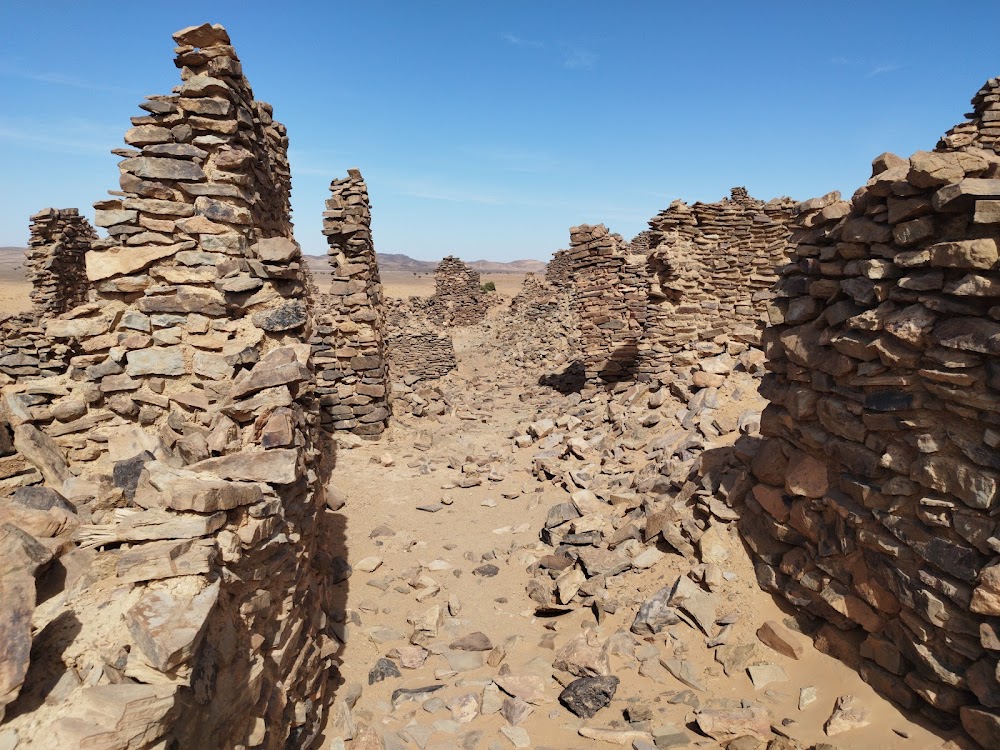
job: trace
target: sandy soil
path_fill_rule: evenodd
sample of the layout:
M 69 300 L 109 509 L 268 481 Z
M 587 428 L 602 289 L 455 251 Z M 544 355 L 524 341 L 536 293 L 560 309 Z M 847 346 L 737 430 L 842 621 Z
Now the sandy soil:
M 670 629 L 678 641 L 665 634 L 648 638 L 665 655 L 689 660 L 707 689 L 678 704 L 670 701 L 688 688 L 660 667 L 639 673 L 635 660 L 611 656 L 612 673 L 622 680 L 612 703 L 588 720 L 578 719 L 556 701 L 561 686 L 551 679 L 554 650 L 591 628 L 602 640 L 630 626 L 639 604 L 692 566 L 678 554 L 669 554 L 648 571 L 627 573 L 614 579 L 616 596 L 627 604 L 598 624 L 589 608 L 556 618 L 539 618 L 525 592 L 528 565 L 540 554 L 537 534 L 551 505 L 569 500 L 566 492 L 552 483 L 536 481 L 531 470 L 534 448 L 512 449 L 510 436 L 525 423 L 539 418 L 537 375 L 515 372 L 498 360 L 496 344 L 477 327 L 456 331 L 459 370 L 438 383 L 457 399 L 456 413 L 436 418 L 399 415 L 381 441 L 341 452 L 334 480 L 346 496 L 347 544 L 352 565 L 374 556 L 384 561 L 371 574 L 356 569 L 347 583 L 348 620 L 339 699 L 362 686 L 352 717 L 386 735 L 387 748 L 415 747 L 397 742 L 396 733 L 421 739 L 423 750 L 463 747 L 505 750 L 513 746 L 499 731 L 508 724 L 499 713 L 456 724 L 446 704 L 468 692 L 480 696 L 499 669 L 488 665 L 458 673 L 450 668 L 448 642 L 473 632 L 484 632 L 495 646 L 519 635 L 503 663 L 514 673 L 536 673 L 549 682 L 545 697 L 519 726 L 528 732 L 531 748 L 602 748 L 616 745 L 579 736 L 581 727 L 629 728 L 623 713 L 627 707 L 646 706 L 653 710 L 653 728 L 672 724 L 687 734 L 692 747 L 721 747 L 693 729 L 693 701 L 704 706 L 716 699 L 753 700 L 770 708 L 773 723 L 805 747 L 826 741 L 839 750 L 922 750 L 941 747 L 948 738 L 877 695 L 852 669 L 814 649 L 804 634 L 805 655 L 798 661 L 782 656 L 758 642 L 754 634 L 767 619 L 799 627 L 789 612 L 758 588 L 750 560 L 738 538 L 728 537 L 726 571 L 733 574 L 719 593 L 722 612 L 739 616 L 730 643 L 755 643 L 757 656 L 749 662 L 783 666 L 788 678 L 756 691 L 745 671 L 726 677 L 701 633 L 683 624 Z M 403 676 L 368 685 L 368 673 L 378 659 L 407 644 L 413 628 L 407 619 L 436 605 L 444 609 L 441 631 L 427 646 L 431 653 L 422 668 L 401 670 Z M 828 738 L 822 730 L 838 695 L 858 695 L 872 711 L 869 725 Z M 454 488 L 462 463 L 490 458 L 504 478 L 467 489 Z M 404 703 L 394 710 L 389 699 L 395 689 L 445 684 L 429 701 Z M 428 575 L 441 590 L 423 601 L 415 599 L 421 590 L 407 583 Z M 799 688 L 815 685 L 818 700 L 799 711 Z M 487 559 L 500 568 L 497 576 L 485 579 L 471 572 Z M 395 535 L 372 537 L 373 530 L 385 524 Z M 417 507 L 441 502 L 445 506 L 433 514 Z M 330 726 L 326 737 L 337 737 L 337 727 Z M 449 601 L 455 605 L 454 616 L 448 616 Z
M 0 253 L 0 316 L 24 310 L 30 306 L 30 284 L 25 280 L 22 259 L 18 253 Z M 431 296 L 434 292 L 434 274 L 387 270 L 381 274 L 386 296 L 406 299 L 411 296 Z M 496 285 L 497 291 L 508 296 L 513 296 L 520 290 L 525 274 L 513 273 L 494 273 L 481 275 L 482 284 L 491 281 Z M 318 272 L 314 269 L 314 278 L 321 291 L 325 290 L 329 283 L 330 274 L 321 268 Z

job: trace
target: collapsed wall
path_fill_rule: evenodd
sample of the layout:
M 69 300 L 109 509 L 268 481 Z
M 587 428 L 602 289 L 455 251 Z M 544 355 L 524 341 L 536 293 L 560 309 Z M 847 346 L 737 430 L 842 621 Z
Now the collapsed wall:
M 51 342 L 44 334 L 44 322 L 85 301 L 89 287 L 84 268 L 84 255 L 98 237 L 89 223 L 75 208 L 62 209 L 46 208 L 31 217 L 29 246 L 25 255 L 26 275 L 32 286 L 32 310 L 5 317 L 0 324 L 0 386 L 4 375 L 15 380 L 38 378 L 60 373 L 66 370 L 69 347 Z
M 338 611 L 330 585 L 343 565 L 332 554 L 343 538 L 334 514 L 323 510 L 325 474 L 309 359 L 309 312 L 299 248 L 291 238 L 286 130 L 272 119 L 270 106 L 256 100 L 223 27 L 204 24 L 174 34 L 182 84 L 170 95 L 149 97 L 120 151 L 121 189 L 97 205 L 97 218 L 110 234 L 86 253 L 86 273 L 96 299 L 47 322 L 48 335 L 78 346 L 68 375 L 10 385 L 1 392 L 0 462 L 23 466 L 18 483 L 4 485 L 0 550 L 0 624 L 6 665 L 0 676 L 0 715 L 5 730 L 29 743 L 42 733 L 51 746 L 127 748 L 204 747 L 309 747 L 318 734 L 330 687 L 329 670 L 336 648 L 330 620 Z
M 644 256 L 627 255 L 627 246 L 619 236 L 611 234 L 604 225 L 581 225 L 570 229 L 571 247 L 568 254 L 571 266 L 574 305 L 578 316 L 582 362 L 586 381 L 592 385 L 602 385 L 635 378 L 639 367 L 639 342 L 643 334 L 648 283 L 646 276 Z
M 479 273 L 454 256 L 447 256 L 440 262 L 435 271 L 435 292 L 431 299 L 430 315 L 442 325 L 461 326 L 474 325 L 480 322 L 486 317 L 487 307 L 481 288 Z
M 384 299 L 376 255 L 370 228 L 371 214 L 367 188 L 359 170 L 350 169 L 347 178 L 332 181 L 324 215 L 324 232 L 328 240 L 332 276 L 329 294 L 319 297 L 313 348 L 313 362 L 318 371 L 317 395 L 322 409 L 322 424 L 326 429 L 347 430 L 359 435 L 377 436 L 385 430 L 389 417 L 389 376 L 386 358 Z
M 725 347 L 711 341 L 720 334 L 738 338 L 745 343 L 758 343 L 763 305 L 776 278 L 774 269 L 786 263 L 791 203 L 790 199 L 777 199 L 765 203 L 749 196 L 745 188 L 732 188 L 730 199 L 708 204 L 698 202 L 690 206 L 679 200 L 651 220 L 647 238 L 639 242 L 649 246 L 650 302 L 641 365 L 644 378 L 666 380 L 672 375 L 686 380 L 697 374 L 700 359 L 725 354 Z
M 1000 157 L 997 152 L 1000 81 L 993 79 L 976 95 L 972 119 L 950 131 L 933 152 L 917 152 L 907 160 L 886 153 L 873 161 L 873 177 L 846 203 L 836 193 L 799 204 L 793 230 L 793 261 L 782 268 L 765 337 L 768 373 L 760 391 L 771 401 L 762 417 L 763 444 L 751 464 L 756 483 L 748 495 L 741 530 L 754 555 L 760 585 L 828 622 L 819 638 L 829 649 L 859 668 L 865 680 L 900 704 L 947 726 L 958 721 L 984 748 L 1000 747 L 1000 544 L 997 524 L 1000 430 L 1000 260 Z

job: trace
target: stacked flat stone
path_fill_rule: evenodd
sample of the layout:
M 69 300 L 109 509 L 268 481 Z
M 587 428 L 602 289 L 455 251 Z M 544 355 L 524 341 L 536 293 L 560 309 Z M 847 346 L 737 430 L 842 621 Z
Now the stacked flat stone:
M 984 748 L 1000 747 L 1000 458 L 1000 158 L 992 148 L 997 97 L 979 93 L 973 121 L 951 131 L 934 152 L 917 152 L 907 160 L 886 153 L 873 161 L 873 177 L 846 203 L 835 193 L 799 204 L 792 237 L 792 262 L 781 269 L 765 335 L 768 373 L 760 390 L 770 401 L 760 429 L 767 438 L 751 464 L 755 480 L 741 525 L 762 586 L 830 623 L 820 633 L 820 642 L 858 668 L 865 680 L 900 704 L 948 727 L 958 722 Z M 853 629 L 864 631 L 859 653 L 855 640 L 838 634 Z
M 650 379 L 668 380 L 671 373 L 687 379 L 697 370 L 701 359 L 726 353 L 727 339 L 713 340 L 721 336 L 751 344 L 759 341 L 763 304 L 776 277 L 774 269 L 785 263 L 792 201 L 784 198 L 765 203 L 749 196 L 745 188 L 733 188 L 731 198 L 713 204 L 695 203 L 691 207 L 679 200 L 651 220 L 649 242 L 650 306 L 643 350 L 643 377 Z
M 452 338 L 433 323 L 427 309 L 427 301 L 414 296 L 408 301 L 393 299 L 388 301 L 387 324 L 387 344 L 386 348 L 394 378 L 409 386 L 421 381 L 431 381 L 442 377 L 458 366 Z
M 545 279 L 549 284 L 561 289 L 569 289 L 572 285 L 572 265 L 570 259 L 570 250 L 566 249 L 562 249 L 555 252 L 546 267 L 545 274 Z
M 367 187 L 358 169 L 350 169 L 347 177 L 330 183 L 331 197 L 327 200 L 323 233 L 327 236 L 332 273 L 330 293 L 319 298 L 313 347 L 313 361 L 319 373 L 317 393 L 322 410 L 322 424 L 328 430 L 345 430 L 364 436 L 377 436 L 385 430 L 390 414 L 389 400 L 390 392 L 385 340 L 385 315 L 382 286 L 370 227 L 371 215 Z
M 571 247 L 568 254 L 572 269 L 574 305 L 578 316 L 581 348 L 580 355 L 587 383 L 594 386 L 601 386 L 635 377 L 638 370 L 639 346 L 644 324 L 648 282 L 645 275 L 645 258 L 627 255 L 627 247 L 603 225 L 581 225 L 570 229 Z
M 444 325 L 461 326 L 475 325 L 485 319 L 487 307 L 481 288 L 479 273 L 456 257 L 448 255 L 440 262 L 435 271 L 435 293 L 432 298 L 432 315 Z
M 526 368 L 543 372 L 550 368 L 571 362 L 578 349 L 576 343 L 576 323 L 570 287 L 558 287 L 550 283 L 547 278 L 527 273 L 520 291 L 496 320 L 491 329 L 495 338 L 508 344 L 501 351 L 502 359 L 521 369 Z
M 89 222 L 74 208 L 60 209 L 46 208 L 31 217 L 31 234 L 26 255 L 27 276 L 32 285 L 31 298 L 33 312 L 40 317 L 60 314 L 86 301 L 89 286 L 84 267 L 84 255 L 98 237 Z
M 267 105 L 256 101 L 223 27 L 204 24 L 174 34 L 182 84 L 172 95 L 151 97 L 142 105 L 150 115 L 133 119 L 115 199 L 98 203 L 98 220 L 111 234 L 86 254 L 86 272 L 96 298 L 48 322 L 48 334 L 79 348 L 68 375 L 6 386 L 0 393 L 0 465 L 22 469 L 2 486 L 0 560 L 5 669 L 0 671 L 0 713 L 21 691 L 28 702 L 5 725 L 29 745 L 43 731 L 45 746 L 134 748 L 191 747 L 309 747 L 320 733 L 335 646 L 332 618 L 344 619 L 332 603 L 332 546 L 339 543 L 332 513 L 322 510 L 329 449 L 321 447 L 310 359 L 308 308 L 298 245 L 291 239 L 286 136 Z M 48 589 L 47 599 L 36 606 L 35 585 Z M 59 693 L 40 699 L 58 679 Z M 57 640 L 72 622 L 70 640 Z
M 650 230 L 644 230 L 636 235 L 629 243 L 629 252 L 634 255 L 645 255 L 649 253 L 651 243 L 653 235 Z
M 32 310 L 0 319 L 0 372 L 12 381 L 51 376 L 65 371 L 70 351 L 68 345 L 53 342 L 45 336 L 44 324 L 47 320 L 85 301 L 89 287 L 84 266 L 84 255 L 98 237 L 89 223 L 75 208 L 62 209 L 46 208 L 31 217 L 29 248 L 26 253 L 26 274 L 31 284 Z

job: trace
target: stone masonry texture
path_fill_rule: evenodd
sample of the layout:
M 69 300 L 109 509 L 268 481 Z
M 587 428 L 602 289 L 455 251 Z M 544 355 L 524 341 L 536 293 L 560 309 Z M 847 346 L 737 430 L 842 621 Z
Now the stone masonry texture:
M 827 621 L 819 640 L 857 666 L 865 680 L 900 704 L 946 726 L 958 723 L 985 748 L 996 747 L 1000 736 L 1000 537 L 996 515 L 1000 504 L 1000 251 L 1000 156 L 997 152 L 1000 81 L 993 79 L 974 97 L 971 119 L 947 133 L 934 151 L 919 151 L 907 159 L 885 153 L 874 160 L 871 179 L 846 202 L 834 193 L 799 204 L 795 209 L 790 262 L 781 268 L 765 338 L 768 371 L 760 391 L 771 401 L 761 417 L 765 441 L 752 460 L 754 483 L 740 528 L 754 555 L 760 585 Z M 861 632 L 860 650 L 841 631 Z
M 44 323 L 50 318 L 65 312 L 86 300 L 89 287 L 85 271 L 84 258 L 97 236 L 90 224 L 75 208 L 63 209 L 46 208 L 31 217 L 29 248 L 26 253 L 26 274 L 32 286 L 30 311 L 0 319 L 0 386 L 7 379 L 20 380 L 58 374 L 66 370 L 69 347 L 62 343 L 54 343 L 45 336 Z
M 324 218 L 324 232 L 328 240 L 332 275 L 329 294 L 319 296 L 317 318 L 313 341 L 313 360 L 319 376 L 317 394 L 322 410 L 324 428 L 336 430 L 347 430 L 359 435 L 376 436 L 383 432 L 389 419 L 389 399 L 390 391 L 385 338 L 385 306 L 376 255 L 370 228 L 371 216 L 367 187 L 359 171 L 352 168 L 345 179 L 333 180 Z
M 84 264 L 93 299 L 45 321 L 48 336 L 73 348 L 68 374 L 6 384 L 0 394 L 0 581 L 4 668 L 0 675 L 0 716 L 25 739 L 44 731 L 46 746 L 121 748 L 309 748 L 319 733 L 332 684 L 334 605 L 329 587 L 338 537 L 338 519 L 323 502 L 330 450 L 323 447 L 310 360 L 311 314 L 306 277 L 290 225 L 287 137 L 268 105 L 256 100 L 224 28 L 205 24 L 174 33 L 181 83 L 172 94 L 148 97 L 124 138 L 119 189 L 97 204 L 97 224 L 108 228 L 109 239 L 93 242 Z

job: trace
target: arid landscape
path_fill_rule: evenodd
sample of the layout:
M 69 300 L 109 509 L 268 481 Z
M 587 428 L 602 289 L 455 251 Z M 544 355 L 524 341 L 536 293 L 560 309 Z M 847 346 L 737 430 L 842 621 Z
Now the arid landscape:
M 369 182 L 359 167 L 330 175 L 321 220 L 325 256 L 305 255 L 301 225 L 292 226 L 290 136 L 276 109 L 257 98 L 226 28 L 205 22 L 173 33 L 176 87 L 144 99 L 112 152 L 122 160 L 93 209 L 46 207 L 28 216 L 29 246 L 0 248 L 0 750 L 415 750 L 723 749 L 734 750 L 989 750 L 1000 747 L 1000 137 L 1000 78 L 989 79 L 973 96 L 970 115 L 911 155 L 873 154 L 853 195 L 760 199 L 740 185 L 714 201 L 673 199 L 630 238 L 601 222 L 572 225 L 546 262 L 381 255 Z M 498 197 L 409 190 L 453 203 L 497 204 Z M 538 51 L 546 46 L 510 35 L 512 45 Z

